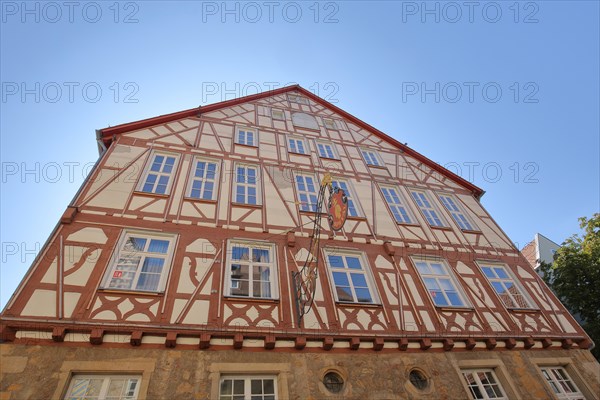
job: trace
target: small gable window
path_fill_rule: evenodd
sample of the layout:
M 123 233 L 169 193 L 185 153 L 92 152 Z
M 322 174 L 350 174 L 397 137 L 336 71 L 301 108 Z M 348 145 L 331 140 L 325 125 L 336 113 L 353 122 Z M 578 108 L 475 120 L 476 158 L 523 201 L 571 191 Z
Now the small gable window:
M 302 154 L 306 155 L 307 154 L 306 147 L 304 140 L 300 137 L 289 137 L 288 140 L 289 150 L 291 153 Z
M 156 152 L 151 154 L 150 161 L 146 167 L 145 173 L 141 183 L 139 190 L 146 193 L 163 194 L 169 194 L 170 189 L 172 182 L 172 176 L 176 168 L 178 157 L 179 156 L 169 153 Z
M 318 142 L 317 145 L 318 152 L 320 157 L 324 158 L 335 159 L 339 159 L 334 147 L 333 144 L 324 142 Z
M 364 159 L 367 164 L 367 165 L 372 166 L 380 167 L 384 165 L 376 151 L 372 151 L 374 150 L 361 149 L 361 152 Z
M 335 121 L 332 119 L 327 118 L 323 118 L 323 122 L 325 127 L 328 129 L 333 130 L 337 130 L 337 127 Z
M 258 146 L 258 134 L 256 130 L 242 127 L 238 127 L 236 133 L 236 143 L 238 144 L 250 146 Z
M 285 119 L 285 115 L 283 110 L 272 108 L 271 111 L 271 115 L 274 120 L 283 120 Z

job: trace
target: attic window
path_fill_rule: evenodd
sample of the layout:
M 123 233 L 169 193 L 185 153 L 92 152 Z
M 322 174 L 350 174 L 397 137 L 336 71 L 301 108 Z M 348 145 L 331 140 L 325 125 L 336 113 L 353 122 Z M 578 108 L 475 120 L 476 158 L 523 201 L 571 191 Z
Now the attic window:
M 289 95 L 288 96 L 288 100 L 295 103 L 307 105 L 309 104 L 307 99 L 304 97 L 297 95 L 291 94 Z
M 292 113 L 292 119 L 293 125 L 296 126 L 315 130 L 319 130 L 319 126 L 317 121 L 315 117 L 311 115 L 304 113 Z
M 274 120 L 283 120 L 285 119 L 285 115 L 283 110 L 272 108 L 271 111 L 271 115 Z
M 335 121 L 331 119 L 327 118 L 323 118 L 323 122 L 326 128 L 332 130 L 337 130 L 337 127 Z
M 258 135 L 256 130 L 243 127 L 238 127 L 236 131 L 236 143 L 249 146 L 254 146 L 254 147 L 258 146 Z

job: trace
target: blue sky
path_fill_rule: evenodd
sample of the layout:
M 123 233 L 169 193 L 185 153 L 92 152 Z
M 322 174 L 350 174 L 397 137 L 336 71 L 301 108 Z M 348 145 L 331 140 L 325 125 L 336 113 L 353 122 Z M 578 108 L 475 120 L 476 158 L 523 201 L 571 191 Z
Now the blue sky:
M 595 1 L 491 2 L 361 2 L 203 2 L 199 1 L 85 2 L 2 2 L 1 40 L 1 235 L 2 251 L 0 307 L 4 306 L 98 156 L 94 130 L 291 84 L 298 83 L 487 190 L 481 202 L 520 249 L 538 232 L 559 243 L 579 230 L 577 218 L 600 211 L 599 71 L 599 3 Z

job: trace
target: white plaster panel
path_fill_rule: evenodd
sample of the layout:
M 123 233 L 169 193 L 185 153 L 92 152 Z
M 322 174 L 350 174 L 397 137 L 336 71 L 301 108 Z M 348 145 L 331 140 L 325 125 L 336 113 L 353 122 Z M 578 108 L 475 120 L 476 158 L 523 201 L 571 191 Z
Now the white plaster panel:
M 179 316 L 184 307 L 187 302 L 187 300 L 181 299 L 175 299 L 171 316 L 170 321 L 171 324 L 175 323 L 175 322 Z
M 427 330 L 430 331 L 435 331 L 434 326 L 428 312 L 424 310 L 421 310 L 420 313 L 421 318 L 423 321 Z
M 56 291 L 41 289 L 36 289 L 33 293 L 24 308 L 21 315 L 26 316 L 39 316 L 56 317 Z
M 186 324 L 206 324 L 208 321 L 208 317 L 210 302 L 206 300 L 195 300 L 189 310 L 186 316 L 182 322 Z
M 193 242 L 186 247 L 186 252 L 198 253 L 215 254 L 217 253 L 215 246 L 208 239 L 202 238 L 198 238 Z
M 149 129 L 143 129 L 138 131 L 123 133 L 123 135 L 129 137 L 142 139 L 146 140 L 151 139 L 156 137 L 157 135 Z
M 232 206 L 231 216 L 232 222 L 253 223 L 262 223 L 262 216 L 261 218 L 262 210 L 260 209 L 254 209 L 249 215 L 245 216 L 243 220 L 239 221 L 240 218 L 249 211 L 248 208 L 242 207 L 238 207 Z
M 55 257 L 50 265 L 49 265 L 47 270 L 44 276 L 41 281 L 43 283 L 56 284 L 57 282 L 57 258 Z
M 393 270 L 394 268 L 393 264 L 383 256 L 380 254 L 376 257 L 375 262 L 375 266 L 378 268 L 388 269 Z
M 158 125 L 151 128 L 153 131 L 160 135 L 165 135 L 171 133 L 171 131 L 165 126 L 167 125 Z
M 87 284 L 91 274 L 102 252 L 102 249 L 96 249 L 89 254 L 79 269 L 70 274 L 64 276 L 64 281 L 65 285 L 84 286 Z M 71 268 L 67 268 L 67 260 L 65 260 L 65 268 L 67 272 Z
M 101 244 L 105 244 L 108 239 L 104 232 L 101 228 L 86 227 L 69 235 L 66 240 L 69 241 L 73 241 L 90 243 Z
M 70 292 L 65 292 L 64 295 L 64 317 L 67 318 L 71 318 L 74 310 L 81 295 L 80 293 Z
M 200 121 L 196 120 L 189 119 L 185 119 L 180 121 L 182 124 L 189 128 L 196 127 L 200 124 Z

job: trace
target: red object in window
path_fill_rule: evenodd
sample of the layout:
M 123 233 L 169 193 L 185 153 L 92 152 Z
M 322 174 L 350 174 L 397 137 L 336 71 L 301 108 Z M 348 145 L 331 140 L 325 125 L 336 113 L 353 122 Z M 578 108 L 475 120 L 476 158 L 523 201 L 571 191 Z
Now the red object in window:
M 114 271 L 113 276 L 113 278 L 121 278 L 123 274 L 123 272 L 121 271 Z

